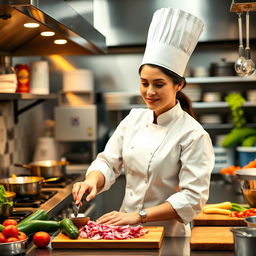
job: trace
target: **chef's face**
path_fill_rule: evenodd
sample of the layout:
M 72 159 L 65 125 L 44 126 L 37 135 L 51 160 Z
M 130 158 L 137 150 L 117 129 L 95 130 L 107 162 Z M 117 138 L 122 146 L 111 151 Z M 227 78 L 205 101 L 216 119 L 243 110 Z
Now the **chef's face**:
M 176 105 L 176 95 L 177 91 L 181 90 L 183 83 L 178 85 L 173 83 L 173 79 L 164 74 L 161 70 L 156 67 L 153 67 L 148 65 L 144 65 L 141 70 L 140 75 L 140 92 L 148 108 L 154 111 L 155 115 L 158 116 Z

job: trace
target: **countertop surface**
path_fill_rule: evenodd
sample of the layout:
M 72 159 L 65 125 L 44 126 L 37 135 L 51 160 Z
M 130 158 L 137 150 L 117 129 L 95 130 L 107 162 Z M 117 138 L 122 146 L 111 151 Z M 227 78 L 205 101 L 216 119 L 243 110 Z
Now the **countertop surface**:
M 129 249 L 104 249 L 100 250 L 96 249 L 51 249 L 50 247 L 45 249 L 38 249 L 33 245 L 27 249 L 26 255 L 41 256 L 55 255 L 61 256 L 68 255 L 66 256 L 75 255 L 85 255 L 89 256 L 94 255 L 94 256 L 107 255 L 134 255 L 147 256 L 151 255 L 164 256 L 185 256 L 189 255 L 193 256 L 202 255 L 207 256 L 216 255 L 231 256 L 235 255 L 233 251 L 198 251 L 190 250 L 189 238 L 171 237 L 165 237 L 162 245 L 159 250 L 145 250 L 137 249 L 133 250 Z M 240 203 L 246 203 L 242 195 L 236 193 L 234 188 L 232 184 L 228 184 L 218 177 L 217 179 L 213 178 L 211 182 L 210 191 L 210 195 L 208 203 L 214 203 L 224 201 L 230 201 Z

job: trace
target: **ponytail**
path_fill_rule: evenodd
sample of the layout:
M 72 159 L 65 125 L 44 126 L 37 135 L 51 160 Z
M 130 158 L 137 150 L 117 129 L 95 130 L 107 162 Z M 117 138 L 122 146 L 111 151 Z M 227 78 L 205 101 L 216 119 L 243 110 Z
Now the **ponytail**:
M 188 96 L 182 92 L 180 91 L 178 91 L 176 95 L 176 99 L 179 100 L 181 106 L 183 110 L 187 112 L 189 114 L 194 118 L 196 119 L 196 117 L 192 108 L 192 103 Z
M 189 97 L 184 94 L 183 92 L 179 91 L 176 95 L 176 99 L 179 100 L 181 106 L 184 111 L 185 111 L 194 118 L 196 118 L 194 112 L 192 108 L 192 103 Z M 172 79 L 174 84 L 179 84 L 183 82 L 184 82 L 184 84 L 183 89 L 186 85 L 186 81 L 184 77 L 182 77 L 175 73 L 170 70 L 160 66 L 152 64 L 144 64 L 144 65 L 148 65 L 159 69 L 166 75 Z M 140 74 L 143 66 L 143 65 L 139 68 L 139 72 Z

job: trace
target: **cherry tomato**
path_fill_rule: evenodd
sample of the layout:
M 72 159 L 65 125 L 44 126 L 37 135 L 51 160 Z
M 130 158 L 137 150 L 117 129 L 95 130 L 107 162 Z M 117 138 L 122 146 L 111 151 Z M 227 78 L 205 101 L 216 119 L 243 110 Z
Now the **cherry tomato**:
M 6 239 L 6 242 L 16 242 L 19 240 L 15 237 L 10 237 Z
M 21 231 L 18 232 L 18 238 L 17 236 L 18 240 L 25 240 L 27 237 L 25 233 Z
M 47 232 L 39 231 L 41 232 L 36 232 L 33 237 L 33 241 L 36 246 L 40 248 L 44 248 L 45 247 L 49 244 L 50 240 L 50 236 Z
M 8 219 L 4 221 L 2 225 L 6 226 L 10 225 L 14 225 L 14 226 L 18 225 L 17 221 L 13 219 Z
M 7 238 L 12 237 L 16 237 L 17 239 L 19 231 L 17 227 L 13 225 L 10 225 L 5 227 L 4 228 L 2 231 L 3 235 Z
M 5 243 L 6 242 L 6 238 L 1 232 L 0 234 L 0 243 Z

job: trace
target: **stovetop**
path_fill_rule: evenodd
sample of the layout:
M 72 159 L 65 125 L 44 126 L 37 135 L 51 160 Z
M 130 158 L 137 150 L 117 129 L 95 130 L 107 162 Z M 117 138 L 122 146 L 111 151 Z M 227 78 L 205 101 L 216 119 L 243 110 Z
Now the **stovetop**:
M 15 198 L 13 212 L 8 218 L 14 219 L 20 221 L 39 209 L 45 210 L 48 214 L 50 219 L 54 218 L 54 216 L 58 216 L 62 210 L 66 210 L 69 206 L 72 200 L 71 192 L 74 182 L 81 181 L 81 174 L 71 174 L 73 175 L 68 175 L 59 181 L 54 183 L 50 185 L 52 187 L 47 187 L 43 186 L 40 195 L 33 197 L 20 198 L 16 196 Z
M 13 211 L 11 215 L 11 216 L 8 217 L 8 219 L 13 219 L 17 221 L 18 222 L 19 222 L 28 216 L 33 213 L 33 211 L 28 209 L 29 210 L 25 210 L 13 209 Z
M 71 175 L 66 175 L 60 178 L 60 179 L 56 181 L 43 183 L 43 187 L 46 188 L 64 188 L 68 185 L 70 184 L 81 175 L 77 174 L 73 174 Z
M 62 177 L 58 180 L 53 182 L 45 183 L 43 183 L 43 188 L 40 194 L 36 195 L 37 196 L 21 197 L 16 197 L 14 203 L 14 208 L 28 208 L 26 207 L 38 208 L 49 199 L 54 196 L 57 192 L 57 190 L 55 189 L 61 188 L 65 188 L 69 185 L 76 179 L 79 177 L 79 174 L 72 174 L 74 175 L 69 175 Z M 45 187 L 48 190 L 44 190 Z
M 14 208 L 23 207 L 29 207 L 36 208 L 40 207 L 40 205 L 47 201 L 49 199 L 57 193 L 57 191 L 40 191 L 42 192 L 38 195 L 33 197 L 31 197 L 15 198 L 14 204 Z

